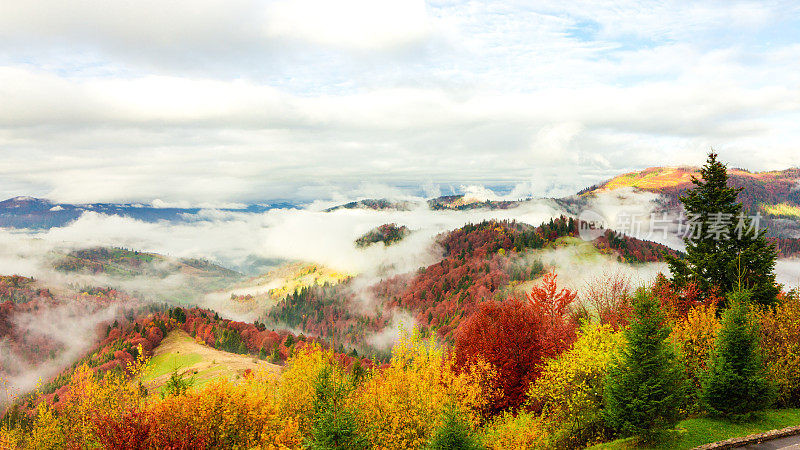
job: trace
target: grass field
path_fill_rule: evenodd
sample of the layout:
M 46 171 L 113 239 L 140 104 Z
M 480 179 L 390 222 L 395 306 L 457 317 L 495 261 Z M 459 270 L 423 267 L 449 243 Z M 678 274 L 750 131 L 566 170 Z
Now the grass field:
M 160 393 L 161 389 L 174 370 L 188 377 L 194 377 L 194 388 L 201 387 L 216 379 L 223 378 L 234 381 L 242 376 L 248 368 L 254 371 L 265 370 L 278 373 L 280 367 L 254 358 L 250 356 L 224 352 L 198 343 L 186 333 L 180 330 L 176 330 L 169 333 L 159 346 L 155 349 L 154 354 L 142 375 L 142 381 L 152 394 Z
M 652 446 L 647 446 L 639 444 L 632 438 L 618 440 L 591 447 L 593 449 L 689 449 L 705 444 L 767 431 L 792 426 L 800 425 L 800 409 L 781 409 L 767 411 L 762 417 L 749 422 L 733 423 L 725 420 L 705 418 L 690 419 L 680 422 L 674 431 L 669 432 L 665 437 L 664 441 Z

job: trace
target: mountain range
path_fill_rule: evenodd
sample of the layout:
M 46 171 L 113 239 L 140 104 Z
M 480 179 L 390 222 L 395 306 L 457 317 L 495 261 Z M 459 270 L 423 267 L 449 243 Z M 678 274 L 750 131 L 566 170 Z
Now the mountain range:
M 55 203 L 45 199 L 23 196 L 18 196 L 0 202 L 0 227 L 36 229 L 45 229 L 64 226 L 77 219 L 86 212 L 126 217 L 147 222 L 152 222 L 164 220 L 171 221 L 187 221 L 198 220 L 197 215 L 203 208 L 183 208 L 171 207 L 163 208 L 147 205 L 125 203 L 121 204 L 109 203 L 95 203 L 81 204 Z M 259 213 L 278 208 L 294 208 L 298 205 L 288 202 L 277 202 L 268 204 L 257 204 L 249 205 L 243 208 L 219 208 L 223 211 L 247 213 Z

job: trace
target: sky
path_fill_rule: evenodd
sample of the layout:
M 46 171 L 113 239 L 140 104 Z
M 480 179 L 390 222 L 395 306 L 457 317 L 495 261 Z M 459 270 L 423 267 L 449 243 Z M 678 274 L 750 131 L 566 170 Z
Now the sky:
M 288 199 L 353 198 L 406 193 L 436 195 L 481 186 L 510 188 L 515 195 L 555 196 L 568 194 L 623 172 L 661 165 L 700 165 L 712 146 L 730 166 L 759 171 L 800 166 L 800 8 L 796 2 L 562 1 L 517 2 L 340 0 L 259 1 L 255 0 L 100 0 L 5 0 L 0 3 L 0 198 L 29 194 L 64 202 L 159 202 L 163 204 L 220 204 Z

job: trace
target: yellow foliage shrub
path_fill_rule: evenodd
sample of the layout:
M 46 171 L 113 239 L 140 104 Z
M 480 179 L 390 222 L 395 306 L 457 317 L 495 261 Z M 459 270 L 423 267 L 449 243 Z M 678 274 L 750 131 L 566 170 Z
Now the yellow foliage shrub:
M 690 412 L 697 412 L 700 408 L 698 399 L 701 386 L 701 375 L 707 368 L 707 364 L 714 350 L 716 338 L 722 325 L 716 315 L 716 305 L 700 305 L 694 307 L 688 312 L 687 316 L 676 323 L 670 335 L 670 340 L 675 347 L 679 359 L 683 364 L 688 385 L 687 394 L 687 407 Z
M 542 428 L 540 417 L 530 412 L 521 411 L 515 416 L 508 412 L 496 417 L 484 430 L 484 440 L 488 448 L 492 450 L 526 450 L 536 448 L 542 448 L 547 445 L 545 433 Z
M 277 384 L 274 375 L 266 372 L 247 375 L 237 385 L 222 379 L 200 390 L 190 390 L 182 395 L 144 398 L 137 381 L 120 372 L 108 372 L 99 377 L 84 365 L 76 369 L 69 384 L 68 395 L 63 396 L 61 409 L 56 411 L 45 402 L 38 403 L 30 434 L 14 444 L 26 448 L 101 448 L 123 442 L 138 442 L 145 448 L 185 448 L 189 447 L 234 448 L 298 449 L 302 447 L 302 437 L 297 417 L 281 415 Z M 4 431 L 0 436 L 4 444 L 17 436 Z
M 301 433 L 306 434 L 310 431 L 313 420 L 316 395 L 315 387 L 317 379 L 324 368 L 331 366 L 332 354 L 331 350 L 324 350 L 315 344 L 304 348 L 291 358 L 282 374 L 279 390 L 279 407 L 281 415 L 285 417 L 295 418 L 298 422 Z
M 15 449 L 21 445 L 22 439 L 21 430 L 13 429 L 9 429 L 8 425 L 3 425 L 0 429 L 0 449 L 4 450 L 7 449 Z
M 93 421 L 99 414 L 118 420 L 130 409 L 138 407 L 142 399 L 138 386 L 128 381 L 123 373 L 115 371 L 107 372 L 102 376 L 97 375 L 89 368 L 83 365 L 76 368 L 68 385 L 68 390 L 63 399 L 63 407 L 57 411 L 43 400 L 38 403 L 31 432 L 26 438 L 23 446 L 35 448 L 92 447 L 99 447 L 97 431 Z
M 66 448 L 69 443 L 73 447 L 77 446 L 73 442 L 69 442 L 65 432 L 68 427 L 64 420 L 56 415 L 53 410 L 44 402 L 40 402 L 36 409 L 36 415 L 31 432 L 25 440 L 23 438 L 21 447 L 26 447 L 40 449 L 51 449 Z
M 528 393 L 528 406 L 541 406 L 542 414 L 539 426 L 548 436 L 549 445 L 559 448 L 575 448 L 606 437 L 606 429 L 602 418 L 603 386 L 608 367 L 614 356 L 624 344 L 624 333 L 614 331 L 611 325 L 587 324 L 582 329 L 578 338 L 573 347 L 556 358 L 547 362 L 540 377 L 531 387 Z
M 365 435 L 373 448 L 394 449 L 421 448 L 429 441 L 433 433 L 441 424 L 442 415 L 448 405 L 454 405 L 465 413 L 474 428 L 480 421 L 480 412 L 487 404 L 487 397 L 482 394 L 482 387 L 495 376 L 494 368 L 486 364 L 478 365 L 466 373 L 455 373 L 451 362 L 435 344 L 433 339 L 423 341 L 417 333 L 403 335 L 393 350 L 390 367 L 381 370 L 375 369 L 368 380 L 354 392 L 354 400 Z
M 762 346 L 770 378 L 778 385 L 778 405 L 800 407 L 800 298 L 796 295 L 787 296 L 776 308 L 764 309 L 754 311 L 755 316 L 760 320 L 761 341 L 769 344 Z

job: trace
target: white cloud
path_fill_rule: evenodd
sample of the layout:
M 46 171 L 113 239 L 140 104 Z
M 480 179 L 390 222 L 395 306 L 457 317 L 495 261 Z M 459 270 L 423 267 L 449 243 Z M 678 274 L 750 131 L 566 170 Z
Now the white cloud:
M 314 0 L 272 2 L 266 8 L 264 29 L 267 36 L 304 40 L 316 45 L 327 46 L 339 46 L 348 48 L 373 50 L 401 46 L 424 38 L 429 31 L 429 23 L 426 12 L 425 2 L 418 0 L 350 0 L 334 2 Z
M 709 145 L 719 149 L 727 163 L 756 170 L 779 169 L 796 164 L 800 107 L 800 46 L 791 38 L 800 21 L 799 9 L 790 2 L 698 2 L 674 4 L 630 0 L 600 7 L 596 2 L 551 2 L 527 3 L 386 1 L 250 1 L 104 2 L 102 9 L 89 0 L 30 2 L 12 0 L 0 4 L 0 157 L 0 195 L 37 194 L 67 201 L 120 201 L 214 204 L 303 196 L 307 198 L 366 185 L 486 185 L 527 183 L 538 195 L 571 192 L 625 170 L 647 166 L 701 163 Z

